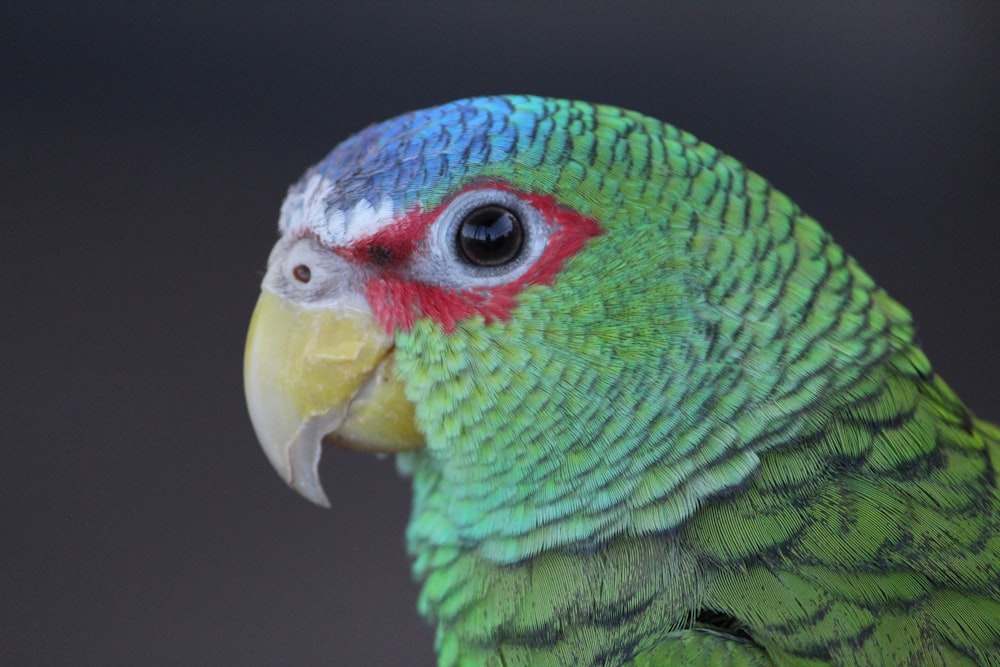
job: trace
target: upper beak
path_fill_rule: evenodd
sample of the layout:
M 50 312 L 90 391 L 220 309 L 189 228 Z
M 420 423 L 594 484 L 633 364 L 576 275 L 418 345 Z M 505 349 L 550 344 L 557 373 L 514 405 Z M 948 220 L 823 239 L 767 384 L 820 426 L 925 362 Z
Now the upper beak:
M 413 406 L 404 396 L 403 385 L 394 372 L 393 343 L 370 313 L 350 308 L 306 307 L 294 304 L 266 289 L 260 295 L 250 323 L 245 352 L 244 377 L 247 404 L 255 432 L 272 465 L 289 485 L 317 504 L 330 506 L 317 475 L 321 441 L 326 440 L 345 447 L 374 452 L 399 452 L 423 447 L 423 437 L 415 428 Z

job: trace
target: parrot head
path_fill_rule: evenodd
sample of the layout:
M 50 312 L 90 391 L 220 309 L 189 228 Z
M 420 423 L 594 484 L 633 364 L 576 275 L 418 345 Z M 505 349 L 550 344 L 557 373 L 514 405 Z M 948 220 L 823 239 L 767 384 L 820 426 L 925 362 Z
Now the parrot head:
M 758 453 L 803 425 L 808 406 L 792 391 L 808 381 L 815 390 L 849 386 L 864 365 L 885 355 L 883 316 L 865 340 L 850 323 L 809 322 L 802 314 L 806 301 L 837 308 L 867 313 L 872 298 L 857 306 L 829 276 L 845 270 L 862 297 L 875 287 L 814 223 L 752 171 L 681 130 L 620 108 L 544 98 L 508 96 L 470 99 L 408 114 L 370 127 L 341 144 L 292 187 L 280 212 L 280 238 L 270 257 L 245 349 L 246 396 L 254 427 L 268 458 L 286 482 L 313 502 L 328 504 L 316 471 L 323 442 L 376 453 L 398 453 L 399 468 L 414 476 L 414 508 L 407 539 L 414 554 L 433 546 L 472 549 L 497 562 L 515 562 L 555 547 L 589 548 L 617 535 L 663 532 L 682 523 L 704 498 L 741 485 L 759 463 Z M 848 369 L 810 354 L 819 341 L 838 343 L 838 335 L 858 348 Z

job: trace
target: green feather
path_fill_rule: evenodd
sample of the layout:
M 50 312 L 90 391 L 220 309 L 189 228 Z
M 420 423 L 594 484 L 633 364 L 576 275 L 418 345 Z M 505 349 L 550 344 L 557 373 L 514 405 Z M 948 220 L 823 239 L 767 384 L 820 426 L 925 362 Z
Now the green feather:
M 972 416 L 916 347 L 909 313 L 884 292 L 813 220 L 759 175 L 687 133 L 642 115 L 611 107 L 536 98 L 466 101 L 473 109 L 488 108 L 516 135 L 511 147 L 452 167 L 447 183 L 410 195 L 426 210 L 474 179 L 502 180 L 518 191 L 553 196 L 562 206 L 599 221 L 603 232 L 565 264 L 553 283 L 528 286 L 507 320 L 461 320 L 452 331 L 426 318 L 396 336 L 396 362 L 428 449 L 401 457 L 400 467 L 414 476 L 414 508 L 407 539 L 422 585 L 419 610 L 437 623 L 440 665 L 931 665 L 1000 664 L 1000 431 Z

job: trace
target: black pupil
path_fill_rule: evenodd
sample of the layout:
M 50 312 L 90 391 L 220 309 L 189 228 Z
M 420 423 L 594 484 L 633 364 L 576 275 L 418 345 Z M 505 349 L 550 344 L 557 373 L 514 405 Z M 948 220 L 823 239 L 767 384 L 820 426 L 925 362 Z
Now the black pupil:
M 517 256 L 522 246 L 523 234 L 521 222 L 512 211 L 499 206 L 487 206 L 475 210 L 468 214 L 461 224 L 458 237 L 459 246 L 466 259 L 472 263 L 482 266 L 495 266 L 509 262 Z

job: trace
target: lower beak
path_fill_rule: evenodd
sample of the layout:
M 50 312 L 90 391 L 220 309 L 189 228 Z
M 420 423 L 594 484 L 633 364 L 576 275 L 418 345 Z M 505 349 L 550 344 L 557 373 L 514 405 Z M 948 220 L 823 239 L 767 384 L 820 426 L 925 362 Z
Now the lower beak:
M 317 504 L 330 506 L 317 475 L 321 443 L 325 440 L 344 447 L 378 453 L 400 452 L 423 447 L 423 438 L 414 425 L 413 405 L 405 398 L 402 382 L 395 376 L 393 343 L 370 313 L 345 307 L 305 307 L 290 302 L 265 289 L 261 294 L 251 320 L 245 351 L 244 379 L 247 404 L 255 432 L 272 465 L 289 485 Z

